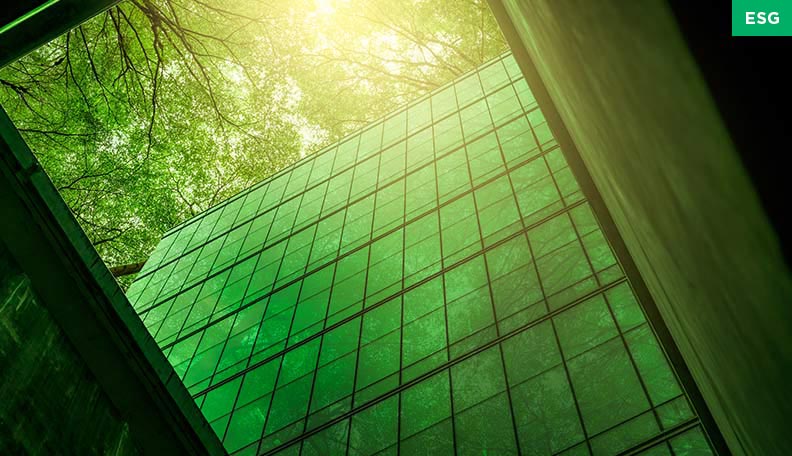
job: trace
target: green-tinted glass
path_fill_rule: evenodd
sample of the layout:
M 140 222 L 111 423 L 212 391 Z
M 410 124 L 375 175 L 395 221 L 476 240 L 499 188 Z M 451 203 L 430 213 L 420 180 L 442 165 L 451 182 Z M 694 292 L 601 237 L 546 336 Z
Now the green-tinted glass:
M 511 55 L 505 55 L 286 169 L 170 232 L 159 244 L 128 296 L 227 448 L 234 456 L 266 454 L 291 455 L 566 455 L 615 454 L 655 442 L 644 454 L 711 454 L 709 443 L 698 428 L 679 434 L 679 426 L 696 426 L 696 417 L 609 244 Z M 663 441 L 661 431 L 675 437 Z

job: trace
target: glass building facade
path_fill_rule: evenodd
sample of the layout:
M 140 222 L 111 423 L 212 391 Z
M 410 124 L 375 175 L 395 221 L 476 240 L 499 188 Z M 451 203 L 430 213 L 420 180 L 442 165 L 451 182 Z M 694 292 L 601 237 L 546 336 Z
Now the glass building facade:
M 230 453 L 237 455 L 611 455 L 624 453 L 654 455 L 702 455 L 715 454 L 689 400 L 531 94 L 512 55 L 506 54 L 175 228 L 165 235 L 127 295 Z

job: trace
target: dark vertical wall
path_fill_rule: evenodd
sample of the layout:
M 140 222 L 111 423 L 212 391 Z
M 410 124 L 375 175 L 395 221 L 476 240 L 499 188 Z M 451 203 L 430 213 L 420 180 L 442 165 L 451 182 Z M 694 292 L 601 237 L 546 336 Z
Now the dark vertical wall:
M 0 241 L 0 399 L 0 455 L 51 455 L 55 454 L 76 455 L 109 454 L 121 456 L 142 454 L 129 433 L 128 424 L 123 420 L 47 310 L 39 304 L 28 277 L 22 272 Z
M 54 39 L 93 16 L 109 8 L 121 0 L 60 0 L 0 35 L 0 68 Z M 14 12 L 8 11 L 3 14 L 3 20 L 10 21 L 40 5 L 42 1 L 14 0 L 19 5 L 14 8 Z
M 718 109 L 740 154 L 740 158 L 760 198 L 768 217 L 779 235 L 788 266 L 792 264 L 792 219 L 789 215 L 789 167 L 783 165 L 789 162 L 789 145 L 792 141 L 792 132 L 789 128 L 792 99 L 792 87 L 786 65 L 788 56 L 792 50 L 792 37 L 731 37 L 731 11 L 721 0 L 667 0 L 687 44 L 715 100 Z
M 0 421 L 0 441 L 9 429 L 31 437 L 40 433 L 41 425 L 54 426 L 52 442 L 64 442 L 64 449 L 87 432 L 89 436 L 106 422 L 107 410 L 117 410 L 117 420 L 128 423 L 129 433 L 143 454 L 226 455 L 220 442 L 122 292 L 64 202 L 4 112 L 0 109 L 0 241 L 34 295 L 38 307 L 30 307 L 31 299 L 24 298 L 25 308 L 17 315 L 12 303 L 0 316 L 0 325 L 11 329 L 8 337 L 0 341 L 9 355 L 8 359 L 0 359 L 0 378 L 9 379 L 9 390 L 0 391 L 0 402 L 15 397 L 5 418 Z M 100 395 L 106 399 L 105 409 L 92 408 Z M 57 367 L 71 364 L 82 366 L 76 371 Z M 0 454 L 25 454 L 25 451 L 4 451 L 0 446 Z M 80 382 L 79 376 L 90 376 L 90 382 Z M 28 402 L 25 394 L 40 395 Z M 44 454 L 71 454 L 64 450 Z M 75 454 L 93 454 L 91 449 Z M 52 347 L 47 341 L 56 334 Z
M 706 86 L 668 7 L 661 1 L 628 2 L 615 0 L 494 0 L 490 2 L 513 47 L 524 47 L 539 79 L 560 116 L 553 129 L 568 129 L 567 153 L 581 158 L 598 190 L 733 454 L 792 455 L 792 440 L 788 431 L 788 417 L 792 415 L 792 390 L 787 381 L 792 372 L 792 282 L 775 236 Z

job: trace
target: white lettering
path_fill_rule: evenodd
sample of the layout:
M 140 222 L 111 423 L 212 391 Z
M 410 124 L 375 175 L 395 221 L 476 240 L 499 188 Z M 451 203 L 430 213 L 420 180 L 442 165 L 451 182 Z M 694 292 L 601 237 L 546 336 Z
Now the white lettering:
M 780 23 L 780 14 L 777 12 L 749 12 L 751 11 L 745 13 L 745 24 L 750 25 L 759 24 L 757 25 L 767 24 L 767 23 L 775 25 Z

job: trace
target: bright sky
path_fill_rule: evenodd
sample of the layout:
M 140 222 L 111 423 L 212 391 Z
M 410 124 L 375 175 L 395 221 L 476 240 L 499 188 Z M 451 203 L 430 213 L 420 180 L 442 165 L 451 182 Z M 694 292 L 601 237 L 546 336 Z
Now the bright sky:
M 334 4 L 334 0 L 316 0 L 316 10 L 311 14 L 318 16 L 327 16 L 332 15 L 335 11 Z

